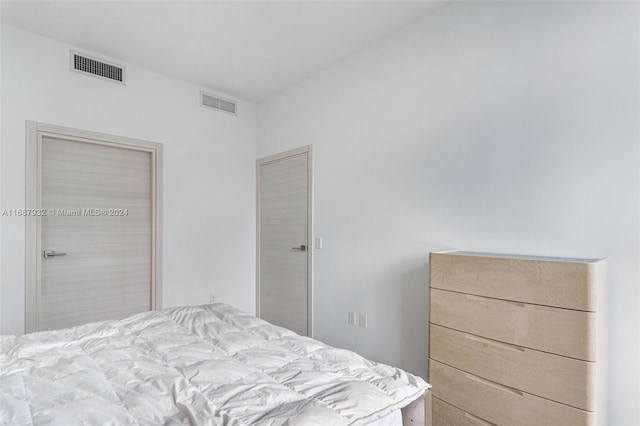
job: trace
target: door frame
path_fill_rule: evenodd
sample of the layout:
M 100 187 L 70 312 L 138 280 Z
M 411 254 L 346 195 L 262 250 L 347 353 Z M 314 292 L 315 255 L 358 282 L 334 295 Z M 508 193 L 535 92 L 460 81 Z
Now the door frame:
M 313 337 L 313 225 L 313 174 L 312 145 L 308 145 L 265 157 L 256 160 L 256 230 L 257 234 L 256 241 L 256 316 L 260 317 L 260 264 L 261 230 L 260 221 L 261 195 L 260 186 L 261 182 L 260 171 L 261 166 L 287 159 L 303 155 L 307 155 L 307 239 L 306 244 L 308 248 L 306 252 L 307 266 L 307 336 Z
M 25 215 L 25 267 L 25 332 L 39 331 L 42 250 L 41 239 L 41 213 L 42 141 L 43 137 L 59 138 L 72 141 L 146 152 L 151 154 L 152 189 L 151 222 L 151 310 L 162 309 L 162 266 L 163 216 L 162 212 L 163 176 L 163 145 L 159 143 L 41 123 L 33 121 L 26 121 L 26 183 L 25 206 L 28 212 L 35 213 Z

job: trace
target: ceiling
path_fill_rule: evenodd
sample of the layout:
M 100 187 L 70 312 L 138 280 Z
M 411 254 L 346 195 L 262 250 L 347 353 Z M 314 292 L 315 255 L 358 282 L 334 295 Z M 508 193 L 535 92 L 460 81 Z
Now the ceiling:
M 62 1 L 3 1 L 1 15 L 4 23 L 59 40 L 86 50 L 108 56 L 190 82 L 196 85 L 255 102 L 259 102 L 419 18 L 443 3 L 433 1 L 365 0 L 353 1 Z

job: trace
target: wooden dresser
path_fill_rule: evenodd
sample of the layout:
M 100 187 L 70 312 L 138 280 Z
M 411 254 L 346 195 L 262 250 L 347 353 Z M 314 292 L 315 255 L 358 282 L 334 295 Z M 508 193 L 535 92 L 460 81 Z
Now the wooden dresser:
M 601 293 L 605 283 L 605 260 L 530 257 L 461 252 L 430 253 L 430 320 L 429 381 L 433 386 L 433 425 L 550 425 L 557 426 L 606 424 L 605 388 L 604 359 L 604 340 L 602 323 L 597 317 L 604 316 L 600 306 L 604 306 Z

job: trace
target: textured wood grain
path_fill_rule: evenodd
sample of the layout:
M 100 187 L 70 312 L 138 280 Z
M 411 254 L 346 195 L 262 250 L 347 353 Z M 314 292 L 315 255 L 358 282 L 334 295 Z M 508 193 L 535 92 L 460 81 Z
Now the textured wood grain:
M 590 424 L 606 424 L 606 373 L 606 330 L 604 326 L 605 306 L 606 260 L 557 258 L 458 252 L 444 252 L 430 254 L 430 381 L 434 386 L 434 417 L 444 424 L 474 424 L 469 419 L 507 425 L 516 424 L 539 424 L 543 425 Z
M 474 375 L 469 374 L 436 361 L 429 360 L 430 381 L 433 386 L 434 397 L 444 401 L 485 421 L 499 425 L 552 426 L 593 425 L 595 420 L 595 413 L 582 410 L 545 399 L 495 383 Z
M 152 166 L 149 152 L 78 142 L 46 137 L 42 143 L 42 161 L 41 206 L 48 211 L 57 211 L 42 218 L 41 225 L 41 249 L 67 252 L 67 256 L 41 259 L 40 310 L 40 330 L 67 327 L 92 321 L 121 318 L 151 308 L 152 228 Z M 92 215 L 87 211 L 126 209 L 127 215 Z
M 476 295 L 550 306 L 589 311 L 597 311 L 596 293 L 598 282 L 598 261 L 585 261 L 515 256 L 482 255 L 466 254 L 461 251 L 451 253 L 430 253 L 431 272 L 431 287 Z
M 595 363 L 551 354 L 488 339 L 432 324 L 430 328 L 430 357 L 453 367 L 529 393 L 589 411 L 595 411 Z
M 431 323 L 492 339 L 532 349 L 589 361 L 595 361 L 596 353 L 596 341 L 595 336 L 596 318 L 594 313 L 513 302 L 476 296 L 431 288 Z
M 307 335 L 308 304 L 307 252 L 292 250 L 308 242 L 308 177 L 307 173 L 308 159 L 305 154 L 261 165 L 259 169 L 260 176 L 259 197 L 260 254 L 259 265 L 260 277 L 259 284 L 260 317 L 272 323 L 292 330 L 301 335 Z
M 462 410 L 438 398 L 433 398 L 433 426 L 493 426 L 495 425 Z

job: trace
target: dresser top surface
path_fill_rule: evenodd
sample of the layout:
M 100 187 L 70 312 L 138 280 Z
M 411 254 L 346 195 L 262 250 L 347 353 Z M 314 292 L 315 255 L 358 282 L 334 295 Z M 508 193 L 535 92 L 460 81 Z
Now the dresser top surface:
M 441 251 L 439 252 L 433 252 L 433 254 L 440 254 L 466 256 L 512 259 L 545 261 L 568 262 L 591 263 L 598 263 L 606 259 L 588 258 L 581 258 L 559 257 L 543 256 L 525 255 L 507 254 L 487 253 L 467 251 Z

